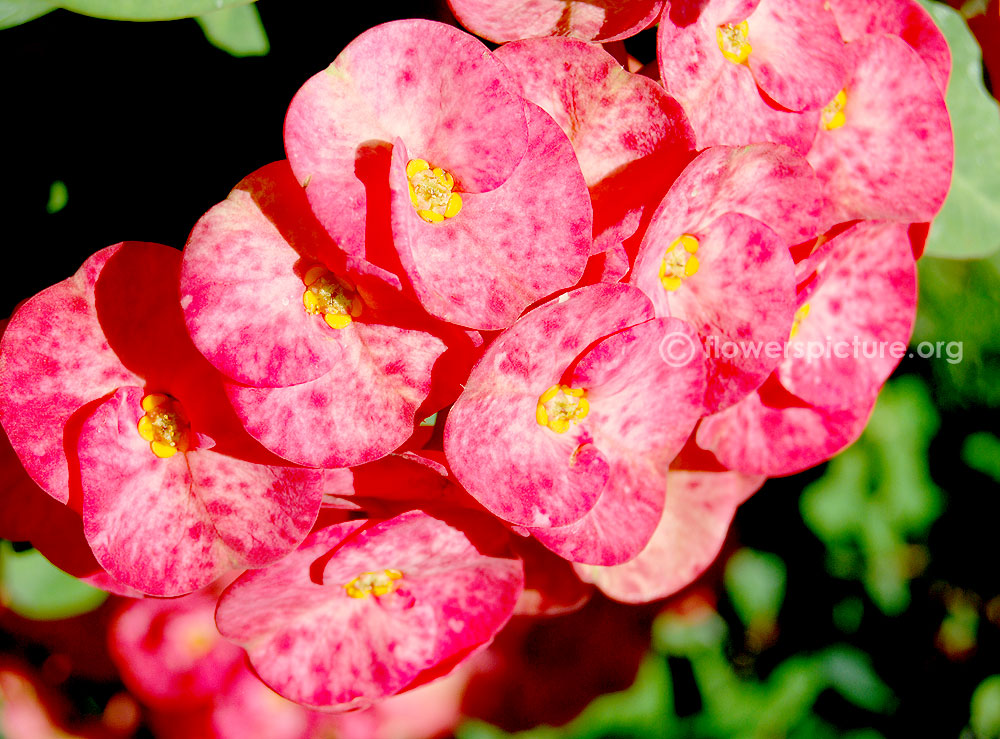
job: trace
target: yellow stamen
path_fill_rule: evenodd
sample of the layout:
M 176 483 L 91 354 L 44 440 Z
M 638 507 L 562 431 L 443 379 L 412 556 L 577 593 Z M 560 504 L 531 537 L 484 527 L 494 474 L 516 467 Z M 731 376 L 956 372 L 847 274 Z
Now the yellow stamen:
M 724 57 L 735 64 L 745 64 L 752 51 L 752 47 L 748 41 L 748 22 L 745 20 L 738 24 L 723 24 L 717 28 L 717 43 Z
M 590 408 L 586 395 L 586 391 L 582 388 L 574 388 L 564 385 L 553 385 L 540 395 L 536 408 L 536 421 L 540 426 L 544 426 L 557 433 L 564 433 L 569 429 L 572 422 L 578 422 L 582 420 L 588 415 Z
M 137 430 L 141 438 L 150 444 L 150 449 L 154 455 L 160 458 L 170 458 L 178 452 L 183 452 L 189 450 L 191 438 L 190 425 L 179 403 L 174 399 L 164 394 L 155 393 L 146 395 L 141 402 L 141 406 L 145 413 L 137 422 Z
M 689 234 L 683 234 L 672 242 L 665 251 L 659 270 L 659 277 L 662 287 L 669 292 L 674 292 L 680 288 L 684 280 L 691 277 L 700 270 L 700 261 L 696 255 L 699 248 L 699 242 L 697 238 Z
M 801 322 L 807 317 L 810 311 L 810 307 L 809 303 L 804 303 L 795 313 L 793 323 L 790 334 L 790 339 L 795 337 L 799 331 Z
M 826 130 L 833 130 L 841 127 L 846 124 L 846 116 L 844 111 L 847 101 L 847 97 L 846 90 L 841 90 L 829 104 L 822 109 L 821 116 L 821 127 Z
M 394 569 L 386 569 L 381 572 L 365 572 L 361 574 L 342 586 L 349 597 L 359 599 L 373 595 L 377 597 L 385 595 L 394 589 L 397 581 L 403 578 L 402 572 Z
M 322 315 L 327 325 L 335 329 L 344 329 L 360 316 L 363 310 L 363 301 L 349 282 L 331 273 L 323 264 L 316 264 L 306 270 L 302 278 L 307 288 L 303 294 L 303 305 L 306 312 L 312 315 Z
M 439 167 L 431 168 L 427 160 L 415 159 L 407 163 L 408 190 L 411 203 L 421 218 L 429 223 L 439 223 L 448 218 L 454 217 L 461 211 L 463 203 L 461 196 L 452 191 L 455 183 L 454 176 Z

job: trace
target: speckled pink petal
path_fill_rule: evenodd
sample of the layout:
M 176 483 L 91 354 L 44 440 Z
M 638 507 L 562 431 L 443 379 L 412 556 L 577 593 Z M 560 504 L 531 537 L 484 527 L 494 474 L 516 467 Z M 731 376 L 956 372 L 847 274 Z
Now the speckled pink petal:
M 204 448 L 162 459 L 154 455 L 136 427 L 142 413 L 142 388 L 123 388 L 98 406 L 82 426 L 79 445 L 85 534 L 97 559 L 115 579 L 152 595 L 179 595 L 203 587 L 231 567 L 263 566 L 293 549 L 307 534 L 318 512 L 324 475 L 316 470 L 270 467 L 237 460 Z
M 339 336 L 314 315 L 307 314 L 302 303 L 304 272 L 322 259 L 323 252 L 333 250 L 333 244 L 312 215 L 301 187 L 296 182 L 286 162 L 276 162 L 253 173 L 236 187 L 227 200 L 213 207 L 195 225 L 184 251 L 180 289 L 187 327 L 197 348 L 218 370 L 234 380 L 256 386 L 281 387 L 315 379 L 332 368 L 336 356 L 324 346 Z
M 694 326 L 706 351 L 708 380 L 705 403 L 709 413 L 731 406 L 761 385 L 782 359 L 782 350 L 790 332 L 796 305 L 794 265 L 786 245 L 777 234 L 761 222 L 739 213 L 728 213 L 699 229 L 682 231 L 654 242 L 649 236 L 663 233 L 661 228 L 650 229 L 632 274 L 632 282 L 650 296 L 659 314 L 681 318 Z M 696 256 L 700 264 L 698 271 L 672 293 L 664 289 L 658 276 L 664 252 L 682 233 L 692 234 L 700 241 Z
M 654 24 L 664 4 L 661 0 L 448 0 L 450 7 L 460 23 L 474 33 L 496 43 L 521 39 L 551 36 L 568 36 L 587 41 L 607 42 L 627 38 Z
M 695 133 L 699 150 L 720 144 L 737 146 L 763 142 L 783 143 L 803 154 L 808 150 L 814 137 L 819 116 L 818 111 L 801 113 L 789 111 L 762 97 L 749 66 L 735 64 L 724 57 L 718 45 L 716 28 L 725 23 L 740 23 L 751 15 L 762 0 L 711 0 L 698 6 L 694 3 L 676 3 L 666 9 L 660 19 L 657 44 L 657 57 L 661 76 L 667 92 L 681 103 Z
M 416 411 L 430 390 L 432 369 L 445 348 L 442 342 L 429 334 L 375 323 L 367 324 L 357 321 L 340 331 L 339 342 L 325 345 L 337 356 L 333 369 L 315 380 L 284 388 L 257 388 L 234 384 L 227 385 L 226 391 L 245 429 L 267 448 L 284 459 L 309 466 L 333 468 L 362 464 L 384 456 L 402 444 L 413 431 Z
M 818 109 L 826 105 L 842 87 L 847 70 L 842 37 L 827 0 L 762 0 L 748 19 L 749 39 L 752 49 L 747 62 L 759 87 L 773 100 L 783 107 L 793 111 Z
M 141 380 L 112 353 L 97 318 L 95 303 L 95 285 L 105 264 L 123 245 L 119 244 L 104 249 L 89 258 L 73 276 L 45 290 L 22 304 L 12 317 L 0 344 L 0 420 L 27 472 L 48 493 L 63 504 L 70 501 L 70 470 L 63 443 L 75 444 L 74 431 L 66 426 L 82 407 L 126 384 L 140 384 Z
M 822 186 L 806 159 L 785 146 L 765 143 L 741 147 L 717 146 L 702 152 L 679 176 L 658 208 L 644 238 L 644 243 L 659 243 L 685 232 L 694 233 L 727 212 L 742 213 L 766 224 L 791 246 L 813 239 L 821 229 L 823 205 Z
M 666 597 L 689 585 L 712 563 L 722 546 L 737 507 L 761 486 L 765 478 L 732 472 L 697 472 L 671 471 L 667 479 L 666 501 L 662 516 L 650 541 L 634 560 L 612 567 L 606 567 L 576 564 L 574 568 L 584 581 L 593 583 L 611 598 L 628 603 L 644 603 Z
M 496 330 L 508 327 L 529 305 L 561 289 L 572 287 L 581 278 L 592 246 L 593 207 L 570 141 L 546 112 L 525 101 L 529 132 L 529 147 L 514 173 L 499 187 L 487 193 L 462 193 L 463 205 L 460 213 L 439 223 L 430 223 L 421 218 L 411 203 L 406 168 L 408 160 L 416 156 L 400 139 L 394 147 L 391 175 L 393 235 L 399 257 L 421 303 L 430 314 L 447 321 L 480 330 Z
M 563 37 L 515 41 L 497 49 L 496 56 L 512 71 L 524 96 L 551 115 L 571 140 L 594 203 L 596 251 L 604 251 L 610 242 L 621 241 L 634 234 L 644 210 L 656 207 L 670 183 L 690 159 L 695 148 L 694 135 L 681 106 L 650 78 L 627 72 L 611 55 L 595 45 Z
M 129 690 L 146 704 L 162 708 L 186 709 L 200 703 L 209 703 L 243 666 L 243 651 L 220 636 L 213 620 L 217 593 L 203 590 L 178 599 L 141 599 L 120 604 L 109 625 L 107 637 L 111 656 Z
M 851 69 L 846 86 L 845 125 L 828 131 L 820 129 L 807 158 L 826 187 L 829 224 L 858 219 L 930 222 L 943 203 L 950 185 L 954 154 L 952 130 L 944 99 L 927 66 L 910 46 L 896 36 L 864 36 L 847 46 Z
M 702 420 L 696 432 L 697 445 L 712 452 L 726 468 L 754 475 L 782 476 L 796 473 L 827 460 L 858 438 L 863 430 L 874 405 L 875 397 L 858 398 L 855 407 L 829 411 L 813 407 L 797 399 L 782 388 L 772 376 L 761 389 L 752 393 L 736 405 Z
M 365 254 L 366 231 L 379 228 L 369 220 L 373 206 L 387 197 L 385 177 L 365 170 L 378 160 L 377 150 L 401 137 L 412 154 L 452 173 L 463 192 L 476 193 L 495 189 L 511 175 L 527 148 L 527 128 L 521 100 L 509 91 L 513 89 L 507 72 L 480 41 L 454 27 L 428 20 L 396 20 L 370 29 L 350 43 L 327 69 L 311 77 L 294 97 L 285 120 L 285 148 L 295 176 L 304 187 L 314 213 L 341 248 L 359 257 Z
M 683 446 L 703 412 L 705 380 L 704 362 L 694 329 L 679 319 L 657 319 L 624 330 L 601 341 L 583 356 L 575 367 L 569 385 L 586 389 L 591 411 L 581 424 L 592 434 L 592 444 L 610 460 L 609 481 L 596 505 L 582 519 L 567 526 L 531 529 L 533 535 L 544 545 L 569 561 L 611 566 L 636 557 L 650 539 L 662 511 L 667 466 Z M 687 357 L 664 355 L 663 343 L 681 340 L 691 349 Z
M 820 285 L 808 296 L 809 312 L 801 321 L 795 336 L 789 343 L 789 358 L 783 361 L 778 371 L 780 382 L 792 393 L 813 405 L 829 409 L 845 408 L 854 404 L 857 398 L 875 395 L 905 354 L 915 321 L 917 298 L 916 269 L 905 224 L 862 222 L 834 238 L 831 253 L 820 277 Z
M 483 506 L 505 521 L 525 526 L 565 525 L 581 518 L 598 500 L 607 479 L 607 460 L 584 438 L 578 438 L 578 428 L 560 435 L 536 424 L 537 399 L 550 387 L 558 383 L 571 364 L 590 343 L 652 317 L 652 306 L 640 291 L 624 285 L 602 284 L 576 290 L 529 312 L 492 343 L 472 372 L 462 395 L 451 409 L 445 429 L 444 448 L 456 478 Z
M 852 42 L 866 35 L 892 34 L 903 38 L 921 57 L 928 66 L 941 92 L 947 91 L 952 65 L 950 49 L 944 36 L 927 11 L 915 0 L 830 0 L 830 6 L 845 41 Z
M 434 667 L 462 655 L 491 640 L 510 617 L 523 586 L 522 563 L 506 554 L 506 534 L 486 518 L 468 517 L 446 521 L 417 511 L 380 523 L 353 522 L 327 528 L 309 537 L 300 549 L 269 568 L 242 576 L 222 594 L 217 611 L 217 623 L 223 635 L 243 646 L 260 677 L 280 694 L 303 705 L 344 710 L 361 707 L 405 689 Z M 380 573 L 393 569 L 401 573 L 390 593 L 351 598 L 344 587 L 366 572 Z

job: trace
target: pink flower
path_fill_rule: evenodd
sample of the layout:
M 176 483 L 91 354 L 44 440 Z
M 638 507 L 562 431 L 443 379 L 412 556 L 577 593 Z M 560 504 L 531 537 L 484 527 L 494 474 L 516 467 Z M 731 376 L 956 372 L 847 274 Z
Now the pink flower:
M 157 244 L 128 243 L 109 247 L 90 258 L 73 277 L 33 297 L 13 316 L 4 337 L 0 375 L 11 391 L 0 402 L 0 416 L 29 473 L 53 487 L 59 499 L 81 505 L 85 536 L 98 561 L 117 581 L 150 594 L 176 595 L 198 589 L 232 566 L 262 566 L 293 549 L 308 532 L 318 512 L 324 482 L 335 474 L 289 467 L 260 447 L 241 427 L 225 397 L 220 377 L 195 349 L 185 331 L 177 293 L 180 252 Z
M 292 101 L 285 124 L 286 149 L 294 174 L 304 188 L 314 213 L 336 242 L 348 253 L 405 275 L 418 299 L 433 316 L 476 329 L 504 329 L 530 304 L 574 283 L 581 277 L 591 244 L 592 212 L 583 179 L 569 142 L 547 114 L 520 99 L 507 71 L 479 41 L 452 27 L 428 21 L 408 20 L 386 24 L 367 31 L 348 45 L 329 68 L 308 80 Z
M 704 371 L 701 350 L 690 327 L 676 319 L 653 319 L 651 303 L 637 290 L 623 285 L 597 285 L 576 290 L 529 313 L 494 341 L 473 370 L 464 392 L 448 414 L 444 444 L 454 475 L 485 508 L 507 522 L 527 528 L 543 544 L 565 558 L 594 564 L 615 564 L 636 555 L 648 540 L 663 507 L 663 480 L 670 461 L 681 448 L 703 409 Z M 674 340 L 684 344 L 683 356 L 661 355 L 662 346 Z
M 821 186 L 805 159 L 785 147 L 763 144 L 740 148 L 714 147 L 702 153 L 679 177 L 658 208 L 644 236 L 630 281 L 650 296 L 658 316 L 676 316 L 694 326 L 707 350 L 708 383 L 705 404 L 710 413 L 731 406 L 761 384 L 778 364 L 792 324 L 795 307 L 795 269 L 788 247 L 816 236 L 821 205 Z M 766 344 L 778 350 L 771 353 L 761 350 Z
M 243 575 L 222 594 L 216 615 L 221 634 L 245 647 L 256 673 L 280 694 L 303 705 L 344 710 L 361 707 L 444 674 L 490 640 L 508 620 L 523 586 L 521 562 L 506 555 L 506 533 L 483 516 L 437 518 L 415 510 L 382 522 L 358 520 L 314 532 L 297 551 L 267 569 Z
M 663 0 L 516 0 L 449 0 L 450 7 L 461 24 L 478 35 L 498 43 L 520 39 L 550 36 L 569 36 L 587 41 L 608 42 L 630 37 L 655 23 L 663 7 Z
M 185 319 L 196 347 L 228 378 L 227 393 L 247 431 L 271 451 L 296 463 L 333 468 L 359 464 L 383 456 L 403 443 L 413 431 L 417 411 L 432 393 L 432 373 L 445 356 L 451 363 L 450 372 L 463 372 L 471 362 L 472 342 L 463 332 L 441 325 L 400 295 L 396 278 L 358 258 L 344 257 L 318 225 L 286 162 L 273 163 L 246 177 L 223 203 L 217 205 L 198 221 L 186 246 L 181 274 L 181 293 Z M 459 392 L 458 379 L 439 371 L 438 395 L 446 402 Z M 443 336 L 454 348 L 447 355 L 445 342 L 430 332 Z

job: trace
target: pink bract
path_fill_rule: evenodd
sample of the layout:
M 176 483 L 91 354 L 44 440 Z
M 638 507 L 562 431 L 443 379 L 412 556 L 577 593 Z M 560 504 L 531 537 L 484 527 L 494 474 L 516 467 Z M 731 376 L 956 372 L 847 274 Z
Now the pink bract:
M 480 41 L 451 26 L 425 20 L 401 20 L 377 26 L 354 39 L 328 68 L 309 79 L 292 100 L 285 122 L 285 147 L 291 166 L 320 222 L 344 251 L 376 261 L 388 245 L 388 184 L 389 154 L 396 139 L 402 139 L 410 153 L 452 173 L 462 192 L 487 192 L 500 186 L 512 173 L 528 148 L 528 131 L 522 101 L 513 93 L 508 73 Z
M 299 550 L 267 569 L 243 575 L 222 594 L 217 611 L 217 623 L 223 635 L 244 646 L 256 671 L 275 691 L 303 705 L 341 710 L 363 707 L 421 681 L 421 675 L 452 667 L 491 639 L 508 620 L 523 586 L 521 562 L 506 555 L 506 533 L 487 519 L 474 516 L 444 520 L 414 511 L 383 522 L 356 521 L 327 528 L 310 536 Z M 386 590 L 358 591 L 366 573 L 385 583 Z
M 663 0 L 504 0 L 449 0 L 449 4 L 459 22 L 474 33 L 497 43 L 520 39 L 550 36 L 568 36 L 588 41 L 607 42 L 627 38 L 654 24 L 663 6 Z
M 913 259 L 906 224 L 862 222 L 839 234 L 826 244 L 827 257 L 818 267 L 817 277 L 800 294 L 800 304 L 808 304 L 808 313 L 799 320 L 794 336 L 789 341 L 788 358 L 782 361 L 777 373 L 782 385 L 799 398 L 817 407 L 835 409 L 853 406 L 862 398 L 873 398 L 898 364 L 904 354 L 914 326 L 917 301 L 916 267 Z
M 612 567 L 573 565 L 583 580 L 594 584 L 610 597 L 623 602 L 642 603 L 666 597 L 689 585 L 712 563 L 721 548 L 737 507 L 761 486 L 764 478 L 732 472 L 692 472 L 671 470 L 668 476 L 666 500 L 662 516 L 650 541 L 634 560 Z
M 904 39 L 920 56 L 928 66 L 941 92 L 947 91 L 952 66 L 950 49 L 943 34 L 929 14 L 916 0 L 831 0 L 830 4 L 844 40 L 850 43 L 867 35 L 892 34 Z
M 913 49 L 897 36 L 864 36 L 846 46 L 851 69 L 845 86 L 844 125 L 830 130 L 820 129 L 807 158 L 824 184 L 828 206 L 827 221 L 829 225 L 857 219 L 929 222 L 942 206 L 950 186 L 954 155 L 952 128 L 943 95 L 928 68 Z
M 627 72 L 614 58 L 598 46 L 569 38 L 519 40 L 503 46 L 494 53 L 515 76 L 523 95 L 551 115 L 569 137 L 587 183 L 594 207 L 595 252 L 603 252 L 635 233 L 644 210 L 654 208 L 673 179 L 688 162 L 694 150 L 694 135 L 680 105 L 651 79 Z
M 574 285 L 582 275 L 593 244 L 593 210 L 581 170 L 567 136 L 544 110 L 525 101 L 525 113 L 528 124 L 528 149 L 508 179 L 495 189 L 482 193 L 462 193 L 463 205 L 460 213 L 437 224 L 425 221 L 410 202 L 407 161 L 420 157 L 400 139 L 394 145 L 390 172 L 392 232 L 399 259 L 421 304 L 433 315 L 450 322 L 484 331 L 507 328 L 529 305 L 557 291 Z
M 819 0 L 711 0 L 703 4 L 680 3 L 669 6 L 660 18 L 657 56 L 665 90 L 682 104 L 696 134 L 699 149 L 720 144 L 740 145 L 766 141 L 785 144 L 804 154 L 814 137 L 819 108 L 826 104 L 842 86 L 845 69 L 843 43 L 832 15 Z M 750 51 L 745 63 L 737 63 L 723 56 L 718 37 L 720 27 L 739 24 L 748 22 Z
M 691 328 L 676 319 L 652 320 L 650 302 L 637 290 L 621 285 L 597 285 L 576 290 L 527 314 L 492 344 L 469 378 L 466 389 L 451 410 L 445 432 L 445 450 L 457 478 L 481 504 L 505 521 L 528 528 L 541 542 L 564 558 L 608 564 L 634 557 L 651 534 L 662 505 L 663 476 L 670 460 L 680 449 L 702 410 L 703 358 Z M 540 396 L 559 384 L 585 391 L 590 413 L 560 434 L 536 420 Z M 686 340 L 691 352 L 674 363 L 660 352 L 663 343 L 680 335 Z

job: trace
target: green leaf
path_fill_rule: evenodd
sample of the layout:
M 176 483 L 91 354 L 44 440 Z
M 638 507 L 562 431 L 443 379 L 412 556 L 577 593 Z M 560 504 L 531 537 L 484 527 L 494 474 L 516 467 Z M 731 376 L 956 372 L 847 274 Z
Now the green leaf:
M 0 0 L 0 30 L 22 24 L 41 16 L 57 8 L 57 4 L 48 0 Z
M 978 739 L 994 739 L 1000 736 L 1000 675 L 994 675 L 987 678 L 975 689 L 971 701 L 971 726 Z
M 952 51 L 953 72 L 947 96 L 947 102 L 955 136 L 955 168 L 950 192 L 942 210 L 933 222 L 926 250 L 926 254 L 956 259 L 982 258 L 1000 250 L 1000 169 L 995 165 L 1000 159 L 1000 110 L 995 99 L 987 92 L 983 80 L 981 50 L 961 14 L 946 5 L 928 0 L 921 0 L 945 36 Z
M 228 7 L 246 5 L 254 0 L 59 0 L 58 5 L 74 12 L 94 17 L 118 20 L 141 21 L 160 21 L 199 16 Z
M 786 569 L 783 561 L 774 554 L 743 548 L 733 554 L 727 561 L 724 578 L 726 590 L 741 621 L 747 629 L 762 627 L 766 628 L 774 624 L 785 596 L 786 578 Z
M 106 592 L 96 589 L 65 573 L 49 563 L 41 553 L 33 549 L 17 554 L 9 542 L 0 542 L 0 603 L 21 616 L 34 620 L 55 620 L 67 618 L 94 610 L 109 596 Z
M 64 182 L 57 180 L 51 184 L 49 198 L 46 208 L 47 213 L 54 214 L 62 210 L 66 205 L 68 201 L 68 190 Z
M 968 466 L 989 476 L 1000 484 L 1000 438 L 988 432 L 974 433 L 967 437 L 962 447 L 962 459 Z
M 887 713 L 894 705 L 895 699 L 891 690 L 879 677 L 875 671 L 868 655 L 858 649 L 844 645 L 836 645 L 822 653 L 821 658 L 830 685 L 847 700 L 857 706 L 873 712 Z
M 211 44 L 235 57 L 262 56 L 269 52 L 269 42 L 257 8 L 253 5 L 245 5 L 225 8 L 195 18 L 207 39 Z

